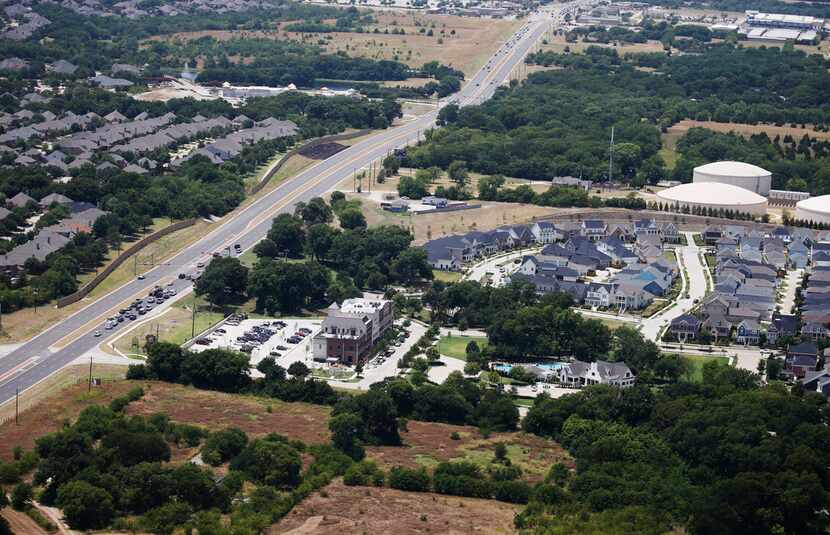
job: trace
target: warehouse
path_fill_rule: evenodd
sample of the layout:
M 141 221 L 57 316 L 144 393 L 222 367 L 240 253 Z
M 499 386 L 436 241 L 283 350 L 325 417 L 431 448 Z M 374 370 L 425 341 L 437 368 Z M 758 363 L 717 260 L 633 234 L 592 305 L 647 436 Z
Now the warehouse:
M 752 214 L 753 215 L 765 215 L 768 203 L 767 199 L 758 194 L 741 187 L 729 184 L 714 182 L 695 182 L 681 185 L 658 192 L 657 196 L 660 202 L 667 203 L 671 206 L 686 207 L 698 207 Z
M 721 161 L 703 165 L 695 168 L 693 172 L 693 183 L 718 183 L 736 186 L 766 197 L 769 193 L 771 186 L 771 173 L 760 167 L 747 163 L 732 161 Z
M 795 219 L 802 221 L 810 221 L 816 223 L 830 224 L 830 195 L 823 195 L 825 196 L 814 197 L 800 201 L 796 205 Z

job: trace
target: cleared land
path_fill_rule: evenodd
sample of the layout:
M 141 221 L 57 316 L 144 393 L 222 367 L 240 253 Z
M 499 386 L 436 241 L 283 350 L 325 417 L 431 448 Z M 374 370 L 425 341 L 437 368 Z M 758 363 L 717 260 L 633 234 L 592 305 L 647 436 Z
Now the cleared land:
M 377 28 L 380 33 L 364 33 L 336 32 L 323 34 L 311 33 L 287 32 L 281 29 L 257 31 L 213 31 L 183 32 L 165 36 L 154 36 L 151 40 L 188 41 L 210 36 L 218 40 L 227 40 L 237 38 L 261 38 L 279 40 L 292 40 L 322 46 L 327 52 L 346 52 L 349 56 L 376 59 L 397 60 L 413 67 L 419 67 L 428 61 L 438 61 L 462 70 L 466 74 L 471 74 L 485 63 L 487 58 L 521 25 L 521 21 L 508 21 L 456 16 L 398 12 L 379 12 L 372 12 L 379 22 L 365 26 L 367 32 L 373 32 Z M 391 35 L 392 29 L 404 29 L 405 35 Z M 432 37 L 427 35 L 430 29 L 433 33 Z M 291 23 L 283 23 L 282 28 Z
M 521 507 L 496 501 L 454 497 L 425 493 L 413 493 L 384 488 L 348 487 L 337 481 L 318 491 L 295 507 L 293 511 L 270 529 L 269 534 L 299 535 L 404 534 L 438 533 L 456 535 L 473 533 L 487 535 L 516 533 L 512 520 Z
M 703 379 L 702 373 L 704 364 L 714 361 L 721 365 L 730 365 L 730 360 L 728 357 L 720 356 L 708 356 L 687 354 L 683 354 L 682 357 L 689 367 L 687 373 L 687 378 L 693 382 L 701 382 Z
M 86 406 L 97 404 L 108 404 L 111 400 L 124 394 L 135 384 L 114 378 L 123 378 L 126 368 L 122 366 L 104 365 L 94 365 L 93 376 L 104 379 L 103 384 L 87 392 L 88 365 L 77 365 L 68 367 L 23 393 L 20 401 L 21 411 L 18 426 L 14 421 L 14 401 L 4 404 L 0 410 L 0 453 L 0 460 L 10 460 L 13 456 L 13 448 L 18 445 L 26 449 L 32 449 L 36 438 L 59 429 L 65 420 L 73 421 Z
M 677 142 L 690 128 L 699 127 L 723 133 L 733 132 L 746 137 L 764 132 L 772 139 L 777 135 L 783 138 L 788 135 L 797 140 L 807 134 L 809 137 L 826 140 L 830 139 L 830 132 L 818 131 L 810 126 L 803 128 L 799 126 L 780 126 L 769 124 L 724 123 L 720 122 L 692 120 L 685 119 L 668 128 L 668 132 L 661 135 L 663 147 L 660 153 L 669 168 L 673 168 L 678 156 L 677 149 Z
M 466 348 L 469 343 L 473 341 L 477 344 L 480 350 L 488 345 L 488 341 L 486 337 L 456 336 L 441 336 L 438 345 L 438 352 L 442 355 L 463 360 L 466 360 Z
M 566 49 L 574 53 L 581 52 L 591 46 L 597 46 L 605 48 L 615 48 L 621 56 L 626 53 L 651 53 L 664 51 L 662 43 L 658 41 L 651 40 L 645 43 L 623 43 L 621 42 L 616 45 L 612 43 L 604 44 L 605 43 L 584 42 L 580 41 L 574 42 L 567 42 L 565 35 L 556 35 L 547 39 L 547 43 L 541 44 L 540 51 L 551 51 L 560 53 L 565 51 Z
M 31 448 L 36 438 L 58 429 L 64 421 L 73 421 L 83 408 L 92 404 L 106 404 L 135 386 L 142 386 L 145 391 L 144 398 L 129 405 L 128 413 L 148 415 L 159 412 L 167 413 L 173 421 L 184 422 L 215 430 L 233 426 L 241 429 L 252 437 L 274 432 L 309 443 L 323 443 L 329 440 L 328 420 L 330 407 L 300 403 L 288 403 L 273 399 L 208 391 L 180 385 L 153 381 L 108 381 L 88 394 L 86 383 L 78 383 L 85 367 L 79 366 L 75 377 L 70 384 L 57 386 L 38 404 L 23 413 L 19 427 L 12 420 L 0 425 L 0 459 L 10 459 L 15 445 Z M 386 468 L 398 465 L 414 467 L 431 466 L 441 461 L 464 459 L 486 466 L 493 459 L 495 443 L 503 441 L 507 446 L 509 459 L 522 469 L 527 480 L 536 481 L 542 479 L 552 464 L 561 461 L 573 467 L 572 459 L 557 443 L 524 433 L 494 433 L 484 439 L 476 428 L 428 422 L 408 421 L 406 432 L 402 432 L 404 447 L 367 447 L 368 456 Z M 195 451 L 184 449 L 175 452 L 174 457 L 180 460 L 191 456 Z M 94 376 L 101 376 L 104 367 L 96 366 Z M 458 440 L 452 440 L 453 432 L 458 434 Z M 123 374 L 123 367 L 115 367 Z

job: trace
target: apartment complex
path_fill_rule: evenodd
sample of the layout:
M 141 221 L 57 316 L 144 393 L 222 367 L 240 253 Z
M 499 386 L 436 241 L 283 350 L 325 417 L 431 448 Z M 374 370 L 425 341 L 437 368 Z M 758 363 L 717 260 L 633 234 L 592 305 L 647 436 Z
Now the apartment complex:
M 333 303 L 327 310 L 327 318 L 322 322 L 321 331 L 313 338 L 313 358 L 318 361 L 337 361 L 344 364 L 353 365 L 366 360 L 372 347 L 393 323 L 394 315 L 392 302 L 385 299 L 355 298 L 346 300 L 340 305 Z

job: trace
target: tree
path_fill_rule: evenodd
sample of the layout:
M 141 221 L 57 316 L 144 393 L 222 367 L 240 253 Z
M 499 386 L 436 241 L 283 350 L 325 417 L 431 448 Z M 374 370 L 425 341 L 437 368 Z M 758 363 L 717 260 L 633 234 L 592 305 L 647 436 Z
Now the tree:
M 365 456 L 365 452 L 359 442 L 363 440 L 365 433 L 365 426 L 361 417 L 356 413 L 347 412 L 342 414 L 337 415 L 330 419 L 329 424 L 329 428 L 332 434 L 332 444 L 337 448 L 356 460 L 360 460 Z
M 390 155 L 383 158 L 382 165 L 385 172 L 386 176 L 393 176 L 398 173 L 400 166 L 400 161 L 395 155 Z
M 82 530 L 99 529 L 106 527 L 111 521 L 115 512 L 111 495 L 106 490 L 92 485 L 86 481 L 76 480 L 61 486 L 58 492 L 57 504 L 62 510 L 67 523 L 74 529 Z
M 227 392 L 237 392 L 250 381 L 249 372 L 249 356 L 239 352 L 220 348 L 213 348 L 197 353 L 189 353 L 182 367 L 182 377 L 185 382 L 192 384 L 198 388 L 217 390 Z
M 428 195 L 427 184 L 411 176 L 402 176 L 399 181 L 398 186 L 398 192 L 401 197 L 406 197 L 412 199 L 420 199 L 423 197 Z
M 307 226 L 318 224 L 330 223 L 333 219 L 333 213 L 331 207 L 329 207 L 321 197 L 314 197 L 307 203 L 297 203 L 295 210 L 295 216 L 299 216 Z
M 468 177 L 467 162 L 456 160 L 449 164 L 447 169 L 449 178 L 458 183 L 461 187 L 465 184 Z
M 248 268 L 240 263 L 239 258 L 225 257 L 213 258 L 195 285 L 196 295 L 207 296 L 210 303 L 221 306 L 241 299 L 247 286 Z
M 237 428 L 228 428 L 211 434 L 205 442 L 202 452 L 202 458 L 209 464 L 216 466 L 238 455 L 245 447 L 248 441 L 247 436 L 243 431 Z
M 13 508 L 19 511 L 23 511 L 27 508 L 34 496 L 32 487 L 29 483 L 21 482 L 13 488 L 11 496 L 11 503 Z
M 478 195 L 481 200 L 496 200 L 498 196 L 499 188 L 504 185 L 505 181 L 504 177 L 500 175 L 494 175 L 492 176 L 486 176 L 481 178 L 478 183 Z
M 341 211 L 338 215 L 341 227 L 345 229 L 355 229 L 366 228 L 367 224 L 366 219 L 360 209 L 356 208 L 348 208 Z
M 287 312 L 296 312 L 305 307 L 320 303 L 324 300 L 329 283 L 328 271 L 317 262 L 292 263 L 267 259 L 261 259 L 254 267 L 250 274 L 248 284 L 248 295 L 255 298 L 257 310 L 268 313 Z
M 393 261 L 390 267 L 391 273 L 395 279 L 403 284 L 408 285 L 412 284 L 422 279 L 432 280 L 433 276 L 432 270 L 427 257 L 426 251 L 421 248 L 410 248 L 401 252 Z
M 286 254 L 290 256 L 298 256 L 302 253 L 305 241 L 305 232 L 303 226 L 303 220 L 289 214 L 280 214 L 273 220 L 271 228 L 267 235 L 267 239 L 272 242 L 277 252 Z M 275 256 L 262 254 L 262 256 Z
M 310 226 L 307 233 L 306 246 L 307 251 L 314 260 L 321 261 L 326 260 L 327 256 L 338 233 L 339 232 L 326 224 L 316 224 Z
M 177 382 L 181 381 L 181 369 L 185 359 L 183 350 L 179 345 L 167 342 L 156 342 L 148 348 L 147 366 L 152 376 L 163 381 L 172 382 Z
M 253 440 L 246 447 L 231 463 L 231 469 L 240 470 L 248 474 L 253 480 L 264 484 L 281 488 L 289 488 L 295 486 L 300 480 L 300 470 L 302 466 L 302 462 L 299 452 L 289 444 L 284 437 L 272 434 L 260 439 Z
M 303 379 L 309 375 L 311 371 L 305 364 L 299 361 L 295 361 L 287 368 L 287 373 L 293 377 Z

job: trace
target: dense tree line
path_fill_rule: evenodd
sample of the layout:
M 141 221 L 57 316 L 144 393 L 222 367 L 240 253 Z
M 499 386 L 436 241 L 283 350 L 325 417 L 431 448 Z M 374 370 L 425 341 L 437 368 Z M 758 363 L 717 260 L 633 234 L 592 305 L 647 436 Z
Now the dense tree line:
M 764 132 L 746 137 L 732 133 L 721 133 L 702 128 L 691 128 L 678 140 L 677 150 L 680 155 L 673 173 L 674 178 L 689 177 L 693 168 L 701 164 L 727 159 L 732 159 L 755 164 L 773 173 L 773 188 L 800 191 L 807 191 L 814 195 L 822 195 L 830 193 L 830 141 L 811 138 L 806 134 L 799 140 L 789 136 L 771 138 Z
M 609 526 L 609 533 L 662 533 L 681 525 L 693 533 L 780 533 L 793 534 L 824 533 L 829 522 L 822 510 L 827 501 L 828 467 L 816 462 L 830 443 L 826 400 L 815 394 L 793 394 L 778 386 L 759 387 L 758 377 L 749 372 L 713 363 L 705 365 L 701 384 L 681 383 L 655 392 L 642 386 L 621 390 L 598 385 L 557 399 L 538 397 L 523 424 L 526 431 L 560 440 L 577 458 L 576 477 L 565 476 L 531 498 L 531 504 L 517 519 L 518 524 L 545 533 L 594 533 L 597 525 Z M 614 524 L 613 519 L 628 518 L 626 525 Z

